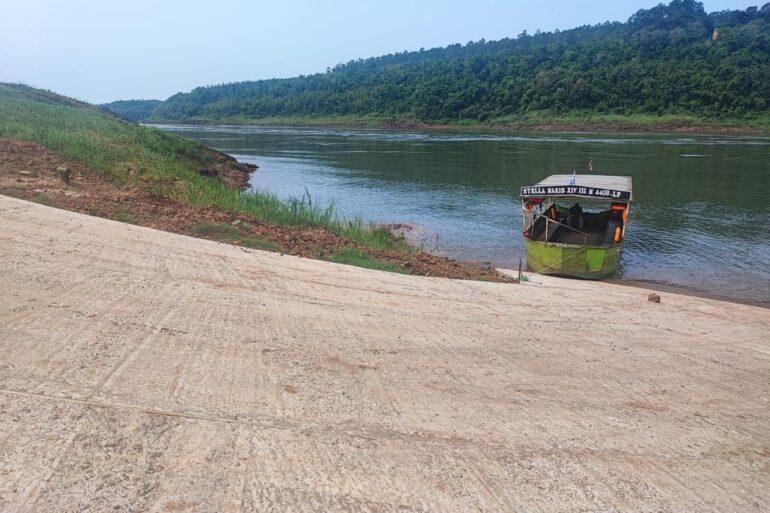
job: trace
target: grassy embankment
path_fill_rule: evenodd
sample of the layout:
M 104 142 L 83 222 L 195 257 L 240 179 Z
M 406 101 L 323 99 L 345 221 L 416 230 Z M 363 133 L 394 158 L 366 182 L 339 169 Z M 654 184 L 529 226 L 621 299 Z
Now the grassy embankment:
M 118 119 L 102 112 L 96 107 L 48 92 L 21 85 L 0 84 L 0 137 L 34 142 L 96 170 L 111 182 L 145 189 L 162 196 L 194 205 L 214 206 L 226 211 L 245 213 L 261 220 L 280 225 L 321 227 L 366 247 L 408 252 L 413 250 L 404 240 L 394 238 L 387 229 L 358 219 L 342 219 L 336 214 L 334 205 L 322 206 L 314 203 L 309 195 L 284 201 L 268 191 L 246 192 L 225 183 L 216 177 L 202 176 L 198 170 L 214 164 L 217 155 L 211 149 L 178 136 Z M 244 238 L 238 228 L 202 225 L 195 230 L 201 235 L 222 240 L 238 240 L 246 245 L 273 250 L 269 242 Z M 375 268 L 380 265 L 375 259 L 360 258 L 352 263 Z

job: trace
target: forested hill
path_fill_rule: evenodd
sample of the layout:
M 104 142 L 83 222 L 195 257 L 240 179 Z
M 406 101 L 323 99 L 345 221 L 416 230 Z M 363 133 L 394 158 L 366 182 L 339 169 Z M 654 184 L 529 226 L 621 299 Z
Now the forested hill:
M 122 100 L 100 105 L 100 106 L 120 115 L 126 119 L 133 121 L 141 121 L 147 119 L 151 114 L 162 102 L 159 100 Z
M 625 23 L 606 23 L 550 33 L 521 34 L 513 39 L 474 42 L 442 48 L 399 53 L 340 64 L 324 73 L 287 79 L 277 79 L 209 86 L 174 95 L 154 109 L 149 119 L 159 121 L 247 121 L 275 117 L 364 116 L 437 122 L 509 120 L 542 114 L 558 116 L 582 113 L 629 115 L 689 115 L 704 119 L 766 119 L 770 111 L 770 3 L 742 11 L 705 12 L 701 3 L 690 0 L 675 0 L 668 4 L 637 12 Z

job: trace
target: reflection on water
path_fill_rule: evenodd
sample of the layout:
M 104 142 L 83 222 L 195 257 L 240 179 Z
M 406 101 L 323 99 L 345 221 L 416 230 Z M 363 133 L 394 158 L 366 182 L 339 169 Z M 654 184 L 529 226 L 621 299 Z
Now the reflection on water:
M 440 252 L 460 259 L 486 261 L 503 266 L 515 266 L 524 255 L 518 197 L 519 186 L 532 184 L 549 174 L 584 170 L 591 159 L 596 174 L 622 174 L 634 177 L 634 195 L 627 240 L 621 260 L 621 279 L 657 281 L 732 298 L 770 302 L 770 137 L 749 135 L 650 135 L 562 133 L 447 132 L 243 127 L 164 127 L 260 166 L 252 179 L 253 187 L 268 189 L 282 196 L 301 196 L 307 189 L 318 202 L 335 201 L 341 214 L 385 222 L 405 222 L 420 225 Z

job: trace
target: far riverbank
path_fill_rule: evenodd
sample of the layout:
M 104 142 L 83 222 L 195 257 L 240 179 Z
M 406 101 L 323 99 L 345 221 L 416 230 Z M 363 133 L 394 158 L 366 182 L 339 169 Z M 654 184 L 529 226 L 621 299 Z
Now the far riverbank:
M 313 117 L 293 116 L 246 119 L 237 117 L 217 119 L 194 118 L 181 120 L 146 120 L 147 124 L 227 125 L 248 126 L 342 128 L 360 128 L 410 130 L 482 130 L 505 131 L 518 130 L 551 132 L 562 131 L 590 132 L 673 133 L 713 134 L 724 133 L 742 133 L 753 134 L 770 132 L 770 118 L 742 119 L 707 119 L 690 116 L 608 115 L 576 115 L 572 116 L 556 116 L 510 117 L 494 119 L 483 122 L 472 120 L 444 121 L 440 122 L 405 118 L 362 116 L 323 116 Z

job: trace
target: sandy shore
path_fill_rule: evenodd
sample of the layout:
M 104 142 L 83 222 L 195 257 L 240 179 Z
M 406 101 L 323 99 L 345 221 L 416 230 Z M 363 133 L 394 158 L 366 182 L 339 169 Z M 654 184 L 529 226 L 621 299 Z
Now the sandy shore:
M 646 301 L 649 291 L 627 286 L 541 277 L 522 285 L 403 276 L 241 248 L 87 216 L 0 196 L 0 511 L 398 511 L 402 512 L 531 511 L 763 512 L 770 510 L 770 309 L 662 292 L 660 305 Z

